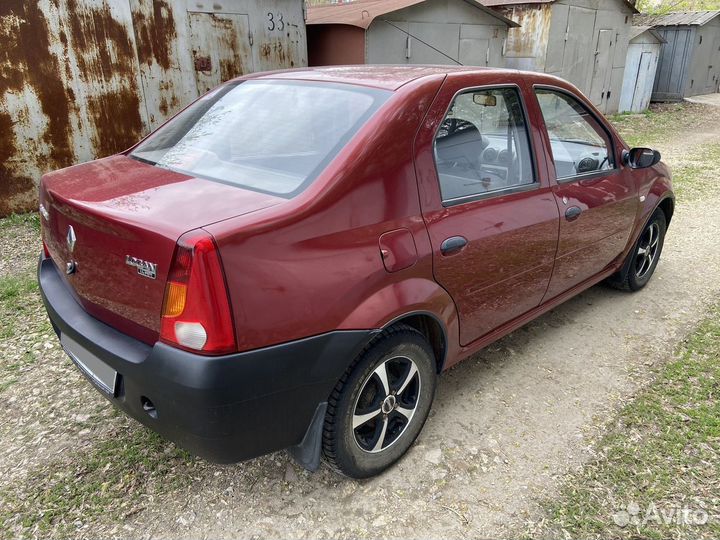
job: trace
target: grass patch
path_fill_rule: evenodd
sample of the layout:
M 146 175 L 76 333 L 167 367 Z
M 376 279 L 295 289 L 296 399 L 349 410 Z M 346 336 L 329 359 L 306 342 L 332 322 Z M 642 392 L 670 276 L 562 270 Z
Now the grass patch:
M 71 455 L 72 462 L 53 462 L 30 473 L 26 481 L 0 494 L 4 503 L 0 511 L 0 531 L 10 536 L 31 536 L 72 537 L 74 530 L 101 517 L 107 520 L 121 520 L 142 510 L 142 498 L 148 494 L 148 486 L 152 485 L 156 496 L 187 484 L 191 479 L 188 467 L 192 462 L 190 455 L 172 445 L 150 430 L 128 421 L 128 425 L 120 432 L 98 442 L 90 450 Z
M 16 333 L 15 323 L 19 320 L 23 319 L 29 312 L 36 311 L 36 294 L 39 288 L 35 275 L 27 275 L 20 277 L 12 276 L 0 277 L 0 317 L 2 320 L 2 326 L 0 326 L 0 339 L 5 339 L 12 338 Z
M 45 350 L 43 345 L 51 333 L 49 323 L 40 304 L 38 283 L 33 273 L 20 276 L 8 276 L 0 277 L 0 343 L 0 395 L 18 381 L 29 366 L 41 358 Z
M 718 121 L 718 115 L 713 109 L 701 105 L 686 103 L 654 105 L 648 111 L 638 114 L 619 114 L 609 117 L 620 134 L 631 147 L 637 146 L 662 147 L 670 141 L 677 141 L 679 133 L 688 133 L 700 131 L 712 123 Z M 720 143 L 706 143 L 692 148 L 685 152 L 675 152 L 664 156 L 664 160 L 670 166 L 674 189 L 678 201 L 695 201 L 718 189 L 717 184 L 720 177 Z M 675 144 L 682 144 L 681 140 Z
M 2 363 L 2 373 L 0 373 L 0 394 L 18 381 L 22 369 L 35 361 L 35 356 L 27 351 L 21 358 L 15 361 L 5 362 Z
M 11 305 L 15 303 L 25 295 L 38 290 L 37 278 L 33 275 L 27 275 L 22 277 L 12 276 L 0 277 L 0 303 Z
M 674 189 L 678 200 L 692 201 L 700 198 L 715 188 L 720 180 L 720 144 L 701 145 L 695 152 L 688 155 L 672 169 Z
M 654 104 L 646 112 L 635 114 L 618 114 L 610 116 L 610 120 L 623 138 L 631 147 L 638 146 L 653 146 L 675 138 L 680 131 L 691 132 L 697 130 L 698 126 L 703 123 L 707 115 L 707 108 L 701 105 L 685 103 L 677 103 L 675 104 Z
M 0 230 L 8 229 L 13 227 L 24 226 L 28 226 L 38 232 L 40 231 L 40 215 L 36 212 L 29 212 L 31 213 L 17 214 L 12 214 L 4 218 L 0 219 Z
M 684 343 L 674 360 L 662 368 L 653 383 L 621 411 L 617 422 L 597 445 L 599 458 L 565 481 L 560 499 L 546 504 L 549 515 L 545 532 L 576 538 L 720 538 L 720 399 L 720 309 L 716 308 L 709 319 Z M 632 520 L 622 527 L 616 521 Z M 684 517 L 683 510 L 689 512 L 690 519 Z M 707 516 L 707 523 L 699 523 Z

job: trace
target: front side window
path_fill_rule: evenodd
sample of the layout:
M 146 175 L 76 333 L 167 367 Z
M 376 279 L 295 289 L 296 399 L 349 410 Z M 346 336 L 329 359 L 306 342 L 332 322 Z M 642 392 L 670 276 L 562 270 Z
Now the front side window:
M 136 159 L 181 173 L 286 197 L 290 197 L 302 191 L 327 165 L 360 128 L 391 94 L 386 91 L 341 84 L 309 83 L 294 81 L 248 81 L 222 86 L 197 101 L 141 143 L 130 155 Z
M 565 93 L 544 89 L 537 89 L 536 93 L 550 140 L 552 153 L 558 180 L 573 178 L 580 175 L 596 173 L 614 168 L 609 137 L 595 117 L 575 99 Z
M 515 87 L 484 90 L 473 90 L 456 97 L 436 135 L 434 150 L 443 202 L 492 193 L 532 184 L 535 180 L 527 127 L 518 91 Z

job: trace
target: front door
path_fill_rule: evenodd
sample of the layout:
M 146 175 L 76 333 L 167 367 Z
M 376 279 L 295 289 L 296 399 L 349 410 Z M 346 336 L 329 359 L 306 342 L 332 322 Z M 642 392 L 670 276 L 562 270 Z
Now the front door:
M 531 144 L 520 89 L 512 85 L 494 88 L 471 89 L 472 78 L 465 76 L 448 80 L 440 91 L 418 136 L 417 168 L 422 195 L 423 213 L 432 242 L 435 278 L 453 298 L 459 315 L 460 343 L 466 345 L 539 305 L 550 279 L 557 242 L 558 212 L 546 175 L 539 174 Z
M 535 93 L 544 119 L 546 143 L 550 148 L 553 159 L 550 169 L 556 181 L 553 191 L 560 213 L 559 243 L 555 267 L 545 299 L 549 300 L 601 272 L 622 253 L 628 242 L 638 209 L 637 187 L 631 174 L 617 162 L 612 138 L 603 125 L 580 100 L 561 90 L 537 88 Z

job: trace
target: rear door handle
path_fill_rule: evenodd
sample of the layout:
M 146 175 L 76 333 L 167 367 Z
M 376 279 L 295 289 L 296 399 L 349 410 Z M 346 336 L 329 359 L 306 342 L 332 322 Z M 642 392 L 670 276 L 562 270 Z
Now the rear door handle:
M 453 236 L 443 241 L 440 247 L 441 253 L 444 255 L 449 255 L 460 251 L 465 248 L 468 242 L 467 239 L 461 236 Z
M 581 208 L 577 206 L 572 206 L 566 209 L 565 216 L 566 220 L 571 221 L 572 221 L 578 218 L 582 212 Z

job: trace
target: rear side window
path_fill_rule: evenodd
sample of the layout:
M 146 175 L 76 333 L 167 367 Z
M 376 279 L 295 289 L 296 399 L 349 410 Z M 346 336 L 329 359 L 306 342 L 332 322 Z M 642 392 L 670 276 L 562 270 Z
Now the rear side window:
M 562 180 L 613 169 L 614 167 L 609 136 L 597 120 L 582 104 L 572 97 L 564 93 L 546 89 L 537 89 L 536 93 L 550 140 L 552 153 L 558 179 Z
M 461 201 L 466 198 L 476 197 L 532 184 L 535 180 L 527 127 L 518 91 L 514 88 L 500 88 L 469 91 L 456 96 L 436 135 L 434 150 L 443 202 Z
M 178 172 L 289 198 L 302 191 L 327 165 L 392 93 L 385 91 L 342 84 L 310 83 L 295 81 L 247 81 L 222 86 L 197 101 L 145 140 L 131 153 L 131 157 Z

